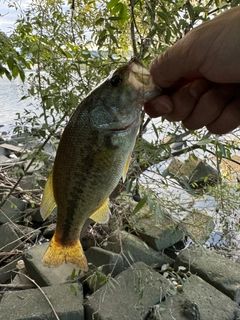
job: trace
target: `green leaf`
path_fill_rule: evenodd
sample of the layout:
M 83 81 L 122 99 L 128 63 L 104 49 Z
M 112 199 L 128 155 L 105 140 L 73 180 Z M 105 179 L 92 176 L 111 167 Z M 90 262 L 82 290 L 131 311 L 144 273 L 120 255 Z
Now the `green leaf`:
M 20 77 L 23 83 L 25 80 L 25 74 L 23 70 L 21 68 L 19 71 Z
M 118 3 L 112 10 L 112 14 L 116 14 L 120 12 L 122 8 L 123 4 L 122 3 Z
M 131 214 L 131 216 L 134 216 L 137 212 L 141 210 L 144 205 L 145 205 L 147 201 L 147 197 L 143 197 L 140 201 L 141 202 L 138 202 Z
M 169 23 L 169 19 L 168 15 L 164 12 L 163 11 L 159 11 L 158 13 L 157 11 L 158 16 L 164 20 L 167 24 Z
M 197 145 L 202 146 L 206 145 L 212 142 L 212 139 L 202 139 L 204 140 L 200 140 L 197 144 Z
M 100 18 L 94 23 L 97 25 L 102 25 L 105 20 L 104 18 Z
M 114 7 L 118 4 L 119 0 L 110 0 L 107 4 L 107 9 L 110 9 Z
M 122 4 L 121 11 L 120 9 L 119 17 L 120 17 L 124 20 L 128 19 L 127 18 L 127 8 L 125 4 Z
M 18 75 L 19 73 L 19 70 L 17 66 L 15 64 L 12 69 L 12 74 L 15 79 Z
M 13 69 L 14 61 L 12 57 L 13 56 L 9 56 L 7 60 L 7 64 L 10 71 L 11 70 Z
M 70 284 L 70 289 L 72 294 L 76 295 L 77 294 L 77 290 L 75 286 L 71 285 Z

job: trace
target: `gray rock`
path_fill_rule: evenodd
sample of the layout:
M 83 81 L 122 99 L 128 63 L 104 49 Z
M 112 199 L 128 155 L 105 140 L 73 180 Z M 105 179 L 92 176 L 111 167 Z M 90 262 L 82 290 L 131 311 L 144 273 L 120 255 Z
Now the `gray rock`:
M 31 216 L 33 222 L 34 221 L 40 223 L 42 223 L 44 220 L 41 215 L 39 206 L 37 209 L 36 207 Z
M 19 237 L 16 233 L 12 224 L 10 223 L 6 223 L 2 225 L 0 225 L 0 251 L 4 252 L 8 252 L 12 250 L 18 248 L 19 250 L 22 246 L 22 242 L 19 238 Z
M 26 226 L 18 225 L 13 225 L 13 228 L 16 233 L 21 240 L 24 241 L 32 242 L 34 241 L 40 236 L 41 232 L 39 229 L 34 229 Z
M 0 211 L 0 224 L 4 224 L 5 223 L 10 221 L 8 220 L 12 220 L 14 222 L 20 221 L 21 220 L 23 216 L 22 213 L 26 208 L 27 203 L 24 201 L 13 196 L 10 196 L 2 207 Z M 1 201 L 2 199 L 2 194 L 1 196 Z
M 44 244 L 33 247 L 28 250 L 24 251 L 22 257 L 24 261 L 26 269 L 30 277 L 35 280 L 38 285 L 43 286 L 47 286 L 66 283 L 70 281 L 72 273 L 75 268 L 72 264 L 64 264 L 58 267 L 52 267 L 52 268 L 44 266 L 42 262 L 42 259 L 48 247 L 49 243 L 44 243 Z
M 192 210 L 192 212 L 189 212 L 185 218 L 181 221 L 180 226 L 181 230 L 194 241 L 199 244 L 204 244 L 209 238 L 213 230 L 214 230 L 215 224 L 212 217 L 208 216 L 208 215 L 203 213 L 198 210 Z
M 240 310 L 238 305 L 228 297 L 195 275 L 191 275 L 183 285 L 183 289 L 181 293 L 178 292 L 176 295 L 168 296 L 166 300 L 161 302 L 151 313 L 148 319 L 161 320 L 177 319 L 178 320 L 235 320 L 240 319 Z
M 123 271 L 123 260 L 121 256 L 119 254 L 105 250 L 101 248 L 95 247 L 90 247 L 85 253 L 90 268 L 91 266 L 93 269 L 100 268 L 101 266 L 101 270 L 107 275 L 110 274 L 114 277 Z
M 8 150 L 0 145 L 0 155 L 3 156 L 8 157 L 12 152 L 9 150 Z M 1 143 L 2 145 L 2 142 Z M 8 159 L 9 161 L 9 158 Z
M 104 285 L 106 281 L 108 281 L 108 277 L 114 277 L 123 271 L 123 260 L 121 255 L 96 247 L 91 247 L 85 252 L 89 267 L 89 271 L 79 278 L 81 282 L 86 281 L 90 290 L 94 292 Z
M 8 158 L 8 157 L 4 155 L 0 155 L 0 164 L 3 164 L 8 162 L 12 162 L 12 160 Z
M 0 268 L 0 283 L 4 283 L 14 277 L 15 275 L 14 270 L 15 272 L 17 263 L 20 259 L 21 258 L 16 258 L 18 259 L 15 259 L 4 266 Z M 0 305 L 0 310 L 1 308 L 1 303 Z
M 124 262 L 124 266 L 127 268 L 133 263 L 141 261 L 148 265 L 152 267 L 156 267 L 160 268 L 164 264 L 172 264 L 173 260 L 163 253 L 155 250 L 150 247 L 138 237 L 125 231 L 120 231 L 117 235 L 109 238 L 105 248 L 108 250 L 119 253 L 123 256 Z
M 109 279 L 108 283 L 91 295 L 85 304 L 85 314 L 86 320 L 91 320 L 96 319 L 101 320 L 112 319 L 110 320 L 128 319 L 134 320 L 145 319 L 150 307 L 158 302 L 168 295 L 168 290 L 171 290 L 171 286 L 168 280 L 152 269 L 142 262 L 137 262 L 130 268 L 123 272 L 113 279 Z
M 44 147 L 44 151 L 48 154 L 54 157 L 55 157 L 57 148 L 59 141 L 59 140 L 52 138 L 49 144 L 48 142 Z
M 155 216 L 152 215 L 148 218 L 139 218 L 135 226 L 137 230 L 138 235 L 144 241 L 151 247 L 156 250 L 160 251 L 165 249 L 169 247 L 178 242 L 184 238 L 184 234 L 168 215 L 164 215 L 163 217 L 156 220 Z
M 44 167 L 45 167 L 45 163 L 42 161 L 34 161 L 30 166 L 30 164 L 32 160 L 27 160 L 23 165 L 24 170 L 26 170 L 28 168 L 27 172 L 28 176 L 30 174 L 36 173 L 34 172 L 39 171 Z
M 56 318 L 50 305 L 46 298 L 48 298 L 58 316 L 62 320 L 84 320 L 83 295 L 81 286 L 74 284 L 63 284 L 46 288 L 42 288 L 43 293 L 38 289 L 30 289 L 19 292 L 20 291 L 10 291 L 5 293 L 0 304 L 1 311 L 0 316 L 0 320 L 5 320 L 9 319 L 14 320 L 55 320 Z
M 11 138 L 12 139 L 15 141 L 17 141 L 17 143 L 26 143 L 26 141 L 29 141 L 27 140 L 32 139 L 29 133 L 26 131 L 27 132 L 23 132 L 21 135 L 17 134 L 12 135 Z
M 16 287 L 14 289 L 22 288 L 25 289 L 36 288 L 35 284 L 29 279 L 25 269 L 24 267 L 22 269 L 17 268 L 18 270 L 18 272 L 14 277 L 11 282 L 11 285 Z M 17 266 L 20 264 L 23 264 L 23 267 L 24 265 L 23 260 L 20 260 L 18 265 Z
M 194 159 L 191 155 L 188 160 L 186 160 L 183 164 L 180 160 L 175 159 L 171 162 L 168 168 L 168 172 L 179 179 L 180 181 L 184 181 L 190 185 L 194 188 L 207 184 L 211 183 L 212 184 L 216 183 L 216 182 L 218 178 L 218 171 L 203 161 L 199 159 Z
M 31 190 L 35 188 L 36 186 L 36 176 L 34 175 L 29 175 L 31 176 L 26 176 L 22 177 L 21 182 L 20 180 L 19 186 L 24 190 Z
M 204 248 L 196 246 L 192 246 L 188 248 L 181 251 L 177 258 L 175 262 L 175 266 L 176 270 L 179 266 L 184 266 L 190 270 L 194 274 L 196 274 L 210 284 L 228 296 L 233 300 L 239 304 L 240 302 L 240 272 L 239 265 L 231 260 Z
M 53 236 L 54 233 L 56 228 L 56 223 L 51 223 L 50 226 L 49 224 L 45 230 L 44 229 L 43 236 L 48 238 Z

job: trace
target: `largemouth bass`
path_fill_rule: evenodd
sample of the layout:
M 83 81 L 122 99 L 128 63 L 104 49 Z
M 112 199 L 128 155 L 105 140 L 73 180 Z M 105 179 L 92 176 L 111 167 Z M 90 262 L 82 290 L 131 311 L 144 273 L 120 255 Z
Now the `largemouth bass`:
M 58 148 L 52 172 L 46 184 L 40 209 L 43 219 L 47 217 L 57 205 L 57 224 L 55 233 L 43 258 L 43 264 L 47 266 L 58 266 L 65 262 L 73 264 L 85 272 L 89 269 L 80 241 L 80 233 L 85 222 L 89 218 L 100 223 L 106 223 L 109 218 L 108 198 L 117 185 L 121 177 L 125 180 L 140 123 L 140 114 L 142 106 L 145 102 L 154 98 L 160 94 L 160 90 L 156 89 L 148 70 L 133 58 L 125 65 L 119 68 L 108 77 L 82 101 L 72 116 L 63 133 Z

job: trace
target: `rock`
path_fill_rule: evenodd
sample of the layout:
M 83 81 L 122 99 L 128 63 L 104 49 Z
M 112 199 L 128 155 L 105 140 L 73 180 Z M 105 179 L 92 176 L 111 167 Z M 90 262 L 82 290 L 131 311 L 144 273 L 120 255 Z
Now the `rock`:
M 45 230 L 44 229 L 43 236 L 47 238 L 51 238 L 53 235 L 55 231 L 56 227 L 56 223 L 51 223 L 50 226 L 49 224 Z
M 26 176 L 22 177 L 21 182 L 20 180 L 19 186 L 24 190 L 31 190 L 35 188 L 36 186 L 36 179 L 35 175 L 29 175 L 31 176 Z
M 164 264 L 172 264 L 173 260 L 163 253 L 155 250 L 150 247 L 138 237 L 125 231 L 120 231 L 117 235 L 109 238 L 107 244 L 105 248 L 108 250 L 121 254 L 124 260 L 124 266 L 127 268 L 133 263 L 141 261 L 148 265 L 152 267 L 156 267 L 160 268 Z
M 15 275 L 14 271 L 16 270 L 16 266 L 20 258 L 18 257 L 4 266 L 0 268 L 0 284 L 3 283 L 4 283 L 13 278 Z M 0 305 L 0 310 L 1 308 L 1 303 Z
M 101 320 L 112 319 L 110 320 L 129 319 L 134 320 L 145 319 L 149 309 L 149 307 L 157 303 L 168 295 L 168 290 L 170 290 L 171 286 L 168 280 L 142 262 L 137 262 L 130 268 L 126 270 L 113 279 L 109 279 L 108 283 L 91 295 L 85 304 L 85 316 L 86 320 L 92 320 L 94 319 Z
M 2 207 L 0 211 L 0 224 L 4 224 L 5 223 L 10 221 L 8 220 L 12 220 L 14 222 L 20 221 L 21 220 L 23 216 L 22 213 L 26 208 L 27 203 L 24 201 L 13 196 L 10 196 Z M 1 201 L 4 195 L 1 195 Z
M 183 163 L 177 159 L 173 159 L 168 168 L 168 172 L 172 175 L 176 177 L 181 181 L 181 180 L 189 185 L 194 189 L 209 184 L 215 184 L 218 180 L 218 171 L 213 168 L 202 160 L 198 159 L 197 160 L 191 156 Z
M 171 319 L 184 320 L 237 320 L 240 316 L 240 310 L 237 304 L 228 297 L 207 283 L 197 276 L 191 275 L 183 285 L 182 293 L 181 291 L 174 295 L 169 296 L 152 310 L 148 318 L 154 320 L 167 320 Z
M 85 253 L 90 268 L 94 270 L 99 269 L 101 266 L 101 271 L 106 275 L 111 274 L 112 277 L 114 277 L 123 271 L 123 261 L 122 257 L 118 254 L 96 247 L 90 247 Z
M 184 266 L 189 269 L 190 272 L 197 275 L 228 296 L 233 300 L 239 304 L 240 302 L 240 272 L 239 265 L 231 260 L 213 252 L 197 246 L 192 246 L 188 248 L 181 251 L 177 258 L 175 262 L 175 266 L 176 270 L 179 266 Z
M 34 221 L 40 223 L 42 223 L 44 220 L 41 215 L 40 211 L 40 207 L 39 207 L 35 209 L 31 216 L 33 222 Z
M 240 172 L 240 164 L 239 166 L 240 160 L 240 156 L 236 155 L 231 155 L 231 159 L 227 159 L 223 158 L 221 159 L 221 163 L 219 164 L 221 169 L 221 173 L 223 177 L 231 183 L 235 182 L 239 182 Z M 213 162 L 216 163 L 217 159 L 216 157 L 213 157 Z
M 5 148 L 1 146 L 3 144 L 0 144 L 0 155 L 3 156 L 8 157 L 11 153 L 11 151 L 6 149 Z
M 186 217 L 181 221 L 180 226 L 181 230 L 183 230 L 185 234 L 191 238 L 195 242 L 204 244 L 209 238 L 211 234 L 215 227 L 215 222 L 214 224 L 213 218 L 205 214 L 204 214 L 197 210 L 192 210 L 192 211 L 188 213 Z
M 5 252 L 9 252 L 14 249 L 18 248 L 18 249 L 22 247 L 23 244 L 19 237 L 15 231 L 13 225 L 10 223 L 6 223 L 2 225 L 0 225 L 0 251 Z
M 46 286 L 65 283 L 70 281 L 72 276 L 73 270 L 77 268 L 71 264 L 64 264 L 58 267 L 54 268 L 50 268 L 43 265 L 42 259 L 48 247 L 49 243 L 44 243 L 44 244 L 33 247 L 23 253 L 23 258 L 27 272 L 40 286 Z M 81 279 L 85 279 L 94 274 L 94 272 L 98 270 L 104 275 L 108 276 L 109 274 L 113 274 L 114 276 L 122 271 L 122 257 L 115 253 L 109 252 L 100 248 L 93 247 L 86 251 L 86 255 L 89 265 L 90 270 L 89 273 L 84 273 Z M 97 281 L 90 283 L 90 288 L 94 291 L 102 285 Z M 78 274 L 78 268 L 75 273 Z M 97 277 L 94 279 L 99 280 Z M 93 280 L 93 277 L 90 279 Z
M 91 247 L 85 252 L 88 263 L 90 271 L 85 274 L 84 277 L 91 291 L 94 292 L 104 285 L 107 280 L 109 276 L 114 277 L 123 271 L 123 261 L 122 257 L 118 254 L 96 247 Z
M 178 242 L 184 238 L 184 234 L 174 222 L 168 215 L 164 215 L 163 217 L 156 220 L 155 215 L 152 215 L 148 218 L 138 218 L 138 219 L 135 225 L 136 231 L 141 239 L 154 249 L 160 251 L 165 249 L 169 247 Z
M 49 142 L 45 145 L 43 150 L 44 150 L 46 154 L 51 155 L 54 159 L 55 157 L 57 148 L 59 141 L 59 140 L 52 138 L 50 142 Z
M 32 160 L 28 160 L 24 162 L 23 167 L 25 171 L 28 167 L 27 173 L 26 174 L 30 175 L 37 171 L 40 171 L 44 166 L 45 168 L 45 163 L 42 161 L 34 161 L 31 165 L 30 164 Z M 29 164 L 30 166 L 29 168 L 28 168 Z
M 20 134 L 22 135 L 16 134 L 12 135 L 11 138 L 11 139 L 17 142 L 18 143 L 26 143 L 26 140 L 27 142 L 30 138 L 31 140 L 30 134 L 26 131 L 22 133 Z
M 8 157 L 4 155 L 0 155 L 0 164 L 3 164 L 8 162 L 12 162 L 12 160 L 8 158 Z
M 28 250 L 24 251 L 22 257 L 24 261 L 26 269 L 30 277 L 34 279 L 39 286 L 49 286 L 58 284 L 62 284 L 70 281 L 72 276 L 73 271 L 76 267 L 71 264 L 64 264 L 58 267 L 47 267 L 42 264 L 42 259 L 48 247 L 49 243 L 44 243 L 44 244 L 33 247 Z M 75 272 L 78 273 L 79 269 Z
M 13 228 L 16 233 L 21 240 L 29 242 L 30 241 L 34 241 L 40 236 L 41 232 L 39 229 L 34 229 L 26 226 L 18 225 L 13 225 Z
M 0 304 L 1 309 L 0 320 L 4 320 L 8 319 L 15 320 L 55 320 L 56 318 L 52 309 L 53 308 L 60 319 L 84 320 L 83 297 L 82 287 L 80 285 L 72 284 L 63 284 L 40 289 L 44 292 L 42 292 L 38 289 L 30 289 L 22 291 L 9 291 L 4 294 Z M 46 301 L 48 297 L 49 301 Z M 52 307 L 50 305 L 51 302 Z
M 31 281 L 30 280 L 26 275 L 26 271 L 25 266 L 23 260 L 19 260 L 16 266 L 18 272 L 15 276 L 11 282 L 11 285 L 15 286 L 15 288 L 26 289 L 35 288 L 35 284 Z

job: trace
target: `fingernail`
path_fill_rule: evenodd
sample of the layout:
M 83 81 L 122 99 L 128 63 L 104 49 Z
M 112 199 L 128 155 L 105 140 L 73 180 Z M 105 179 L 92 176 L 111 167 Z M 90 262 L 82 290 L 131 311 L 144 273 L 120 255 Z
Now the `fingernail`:
M 163 101 L 156 103 L 156 105 L 154 105 L 154 107 L 156 110 L 157 111 L 162 114 L 167 114 L 171 112 L 172 110 L 172 106 L 168 103 L 164 101 Z
M 197 99 L 203 94 L 207 91 L 210 85 L 209 82 L 206 81 L 202 79 L 198 79 L 196 80 L 190 84 L 189 93 L 194 99 Z

